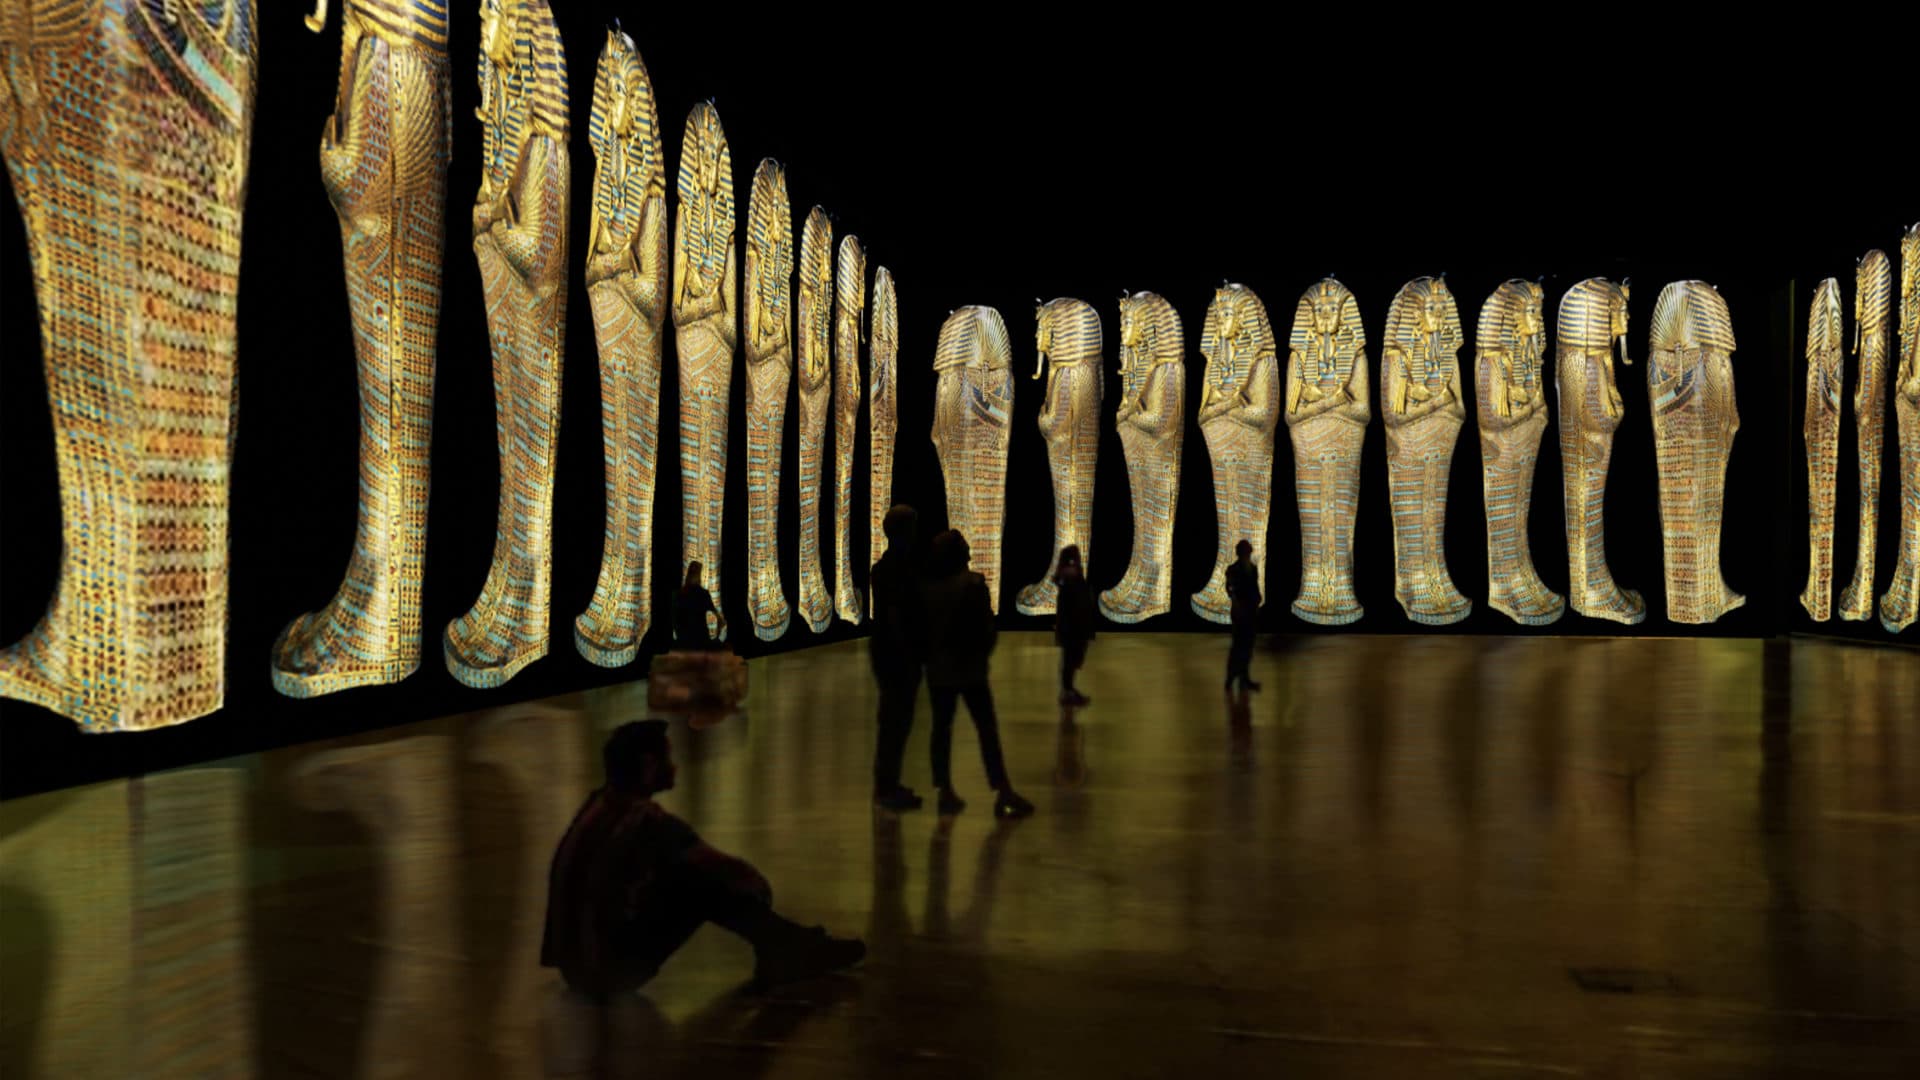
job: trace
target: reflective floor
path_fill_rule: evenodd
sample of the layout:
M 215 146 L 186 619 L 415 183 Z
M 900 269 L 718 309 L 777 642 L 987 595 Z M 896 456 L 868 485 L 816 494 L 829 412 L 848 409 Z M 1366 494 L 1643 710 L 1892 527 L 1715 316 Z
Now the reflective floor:
M 571 997 L 536 963 L 550 849 L 597 774 L 598 738 L 645 707 L 638 685 L 0 804 L 0 1077 L 1041 1076 L 1920 1076 L 1920 660 L 1911 652 L 1815 642 L 1360 636 L 1298 639 L 1255 659 L 1265 691 L 1237 710 L 1220 693 L 1223 637 L 1110 634 L 1096 643 L 1082 684 L 1096 703 L 1068 717 L 1052 704 L 1054 651 L 1043 634 L 1004 635 L 995 674 L 1012 774 L 1040 811 L 1018 825 L 992 821 L 970 727 L 957 732 L 958 783 L 976 806 L 957 818 L 875 815 L 866 802 L 873 698 L 861 642 L 755 661 L 747 717 L 675 734 L 681 786 L 663 799 L 715 844 L 758 863 L 787 914 L 868 938 L 865 970 L 756 999 L 741 992 L 751 951 L 719 929 L 704 929 L 640 997 L 601 1011 Z M 909 758 L 908 783 L 927 786 L 924 703 Z

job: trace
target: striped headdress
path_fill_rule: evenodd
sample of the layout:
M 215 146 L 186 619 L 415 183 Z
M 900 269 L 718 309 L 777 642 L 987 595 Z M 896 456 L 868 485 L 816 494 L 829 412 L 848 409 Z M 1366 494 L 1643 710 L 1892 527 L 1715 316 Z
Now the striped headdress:
M 1873 248 L 1862 257 L 1856 268 L 1856 326 L 1861 334 L 1870 334 L 1883 329 L 1889 317 L 1892 288 L 1892 274 L 1890 261 L 1884 252 Z
M 832 337 L 832 301 L 833 273 L 831 239 L 833 226 L 822 207 L 814 206 L 803 224 L 799 255 L 799 288 L 810 301 L 804 314 L 810 322 L 798 328 L 802 357 L 815 379 L 830 365 Z
M 748 283 L 762 309 L 787 325 L 787 312 L 790 306 L 793 262 L 791 211 L 784 167 L 772 158 L 765 158 L 757 165 L 750 194 L 747 243 L 756 256 L 759 279 Z
M 1348 288 L 1330 276 L 1308 289 L 1298 303 L 1290 337 L 1290 347 L 1309 362 L 1300 364 L 1300 378 L 1305 382 L 1316 382 L 1329 375 L 1341 383 L 1350 378 L 1357 359 L 1366 346 L 1364 327 L 1356 299 Z M 1331 370 L 1324 370 L 1330 359 L 1318 354 L 1320 336 L 1316 328 L 1315 313 L 1324 305 L 1336 320 L 1332 336 Z
M 1707 282 L 1692 280 L 1671 283 L 1664 288 L 1657 299 L 1651 325 L 1651 344 L 1654 351 L 1710 348 L 1731 354 L 1736 347 L 1729 311 L 1721 295 Z
M 1255 363 L 1260 357 L 1274 354 L 1274 337 L 1264 304 L 1251 289 L 1236 283 L 1219 287 L 1204 317 L 1200 347 L 1207 360 L 1206 377 L 1210 384 L 1229 394 L 1237 392 L 1246 381 Z M 1219 339 L 1218 326 L 1222 311 L 1232 311 L 1236 330 L 1235 338 L 1244 341 L 1232 351 L 1231 365 Z
M 864 251 L 857 236 L 850 234 L 842 238 L 839 246 L 835 280 L 835 291 L 836 303 L 843 309 L 857 313 L 865 302 L 865 262 Z
M 1483 304 L 1476 330 L 1476 343 L 1479 354 L 1502 352 L 1515 359 L 1513 373 L 1528 389 L 1536 384 L 1543 347 L 1544 325 L 1542 310 L 1544 292 L 1539 284 L 1521 279 L 1511 279 L 1501 284 Z M 1522 321 L 1528 321 L 1535 329 L 1533 334 L 1523 334 Z M 1531 362 L 1523 365 L 1517 361 L 1530 357 Z
M 1442 278 L 1422 277 L 1409 282 L 1396 294 L 1389 311 L 1384 340 L 1405 350 L 1410 360 L 1410 377 L 1417 382 L 1427 382 L 1438 371 L 1455 362 L 1458 350 L 1464 342 L 1464 333 L 1456 303 Z M 1430 302 L 1440 310 L 1440 341 L 1430 354 L 1427 331 L 1422 327 L 1421 316 Z
M 870 325 L 871 355 L 876 358 L 897 356 L 898 347 L 898 324 L 897 301 L 892 277 L 887 268 L 881 265 L 874 271 Z
M 1837 279 L 1829 277 L 1818 284 L 1812 303 L 1808 327 L 1806 353 L 1809 364 L 1824 363 L 1831 357 L 1838 359 L 1845 344 L 1843 310 L 1840 286 Z
M 631 37 L 619 30 L 610 28 L 596 69 L 587 134 L 597 163 L 592 195 L 594 215 L 616 240 L 616 247 L 639 229 L 646 204 L 651 198 L 664 195 L 664 164 L 656 102 L 648 74 Z M 612 130 L 613 106 L 624 101 L 627 129 L 624 136 Z
M 1050 339 L 1048 361 L 1052 367 L 1068 366 L 1091 360 L 1097 361 L 1103 348 L 1102 330 L 1098 314 L 1091 305 L 1073 298 L 1058 298 L 1041 306 L 1036 313 L 1037 322 L 1048 329 Z M 1097 395 L 1100 383 L 1097 379 L 1093 384 Z
M 718 279 L 725 273 L 732 247 L 736 213 L 730 150 L 718 113 L 711 103 L 701 102 L 691 110 L 684 129 L 677 178 L 677 196 L 688 227 L 680 239 L 688 269 L 701 271 L 707 278 Z
M 962 366 L 982 370 L 995 370 L 1009 367 L 1011 353 L 1011 344 L 1004 320 L 996 308 L 983 306 L 969 306 L 954 312 L 943 325 L 936 346 L 934 368 L 936 372 Z
M 564 142 L 569 128 L 565 59 L 559 33 L 546 0 L 484 0 L 483 16 L 500 21 L 510 43 L 511 58 L 504 72 L 497 71 L 487 52 L 484 32 L 478 56 L 482 102 L 479 113 L 482 124 L 486 191 L 503 191 L 514 181 L 527 141 L 539 134 Z
M 1171 304 L 1159 295 L 1149 292 L 1140 292 L 1123 297 L 1120 302 L 1122 327 L 1131 322 L 1138 336 L 1138 343 L 1130 347 L 1123 344 L 1120 351 L 1123 391 L 1129 399 L 1138 397 L 1144 390 L 1152 368 L 1161 363 L 1180 361 L 1184 358 L 1183 330 L 1179 316 Z
M 1609 351 L 1615 335 L 1614 317 L 1617 312 L 1621 316 L 1620 331 L 1625 332 L 1630 289 L 1627 283 L 1616 284 L 1601 276 L 1584 280 L 1573 286 L 1563 297 L 1558 311 L 1557 336 L 1559 348 L 1584 351 Z

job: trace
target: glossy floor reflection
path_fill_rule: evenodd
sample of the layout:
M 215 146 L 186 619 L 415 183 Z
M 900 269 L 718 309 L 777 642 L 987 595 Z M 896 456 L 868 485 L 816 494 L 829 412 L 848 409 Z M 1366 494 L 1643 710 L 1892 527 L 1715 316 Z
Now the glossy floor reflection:
M 1225 638 L 1115 633 L 1096 643 L 1083 683 L 1096 704 L 1067 717 L 1052 703 L 1055 652 L 1043 634 L 1005 635 L 995 672 L 1010 764 L 1039 815 L 1000 826 L 979 800 L 961 817 L 875 815 L 866 803 L 873 701 L 861 642 L 755 661 L 748 717 L 675 734 L 681 781 L 663 800 L 715 844 L 758 863 L 787 913 L 869 939 L 865 970 L 758 999 L 741 994 L 751 952 L 720 930 L 703 929 L 641 997 L 601 1011 L 571 997 L 536 963 L 550 849 L 596 775 L 602 732 L 645 711 L 639 684 L 0 805 L 0 1076 L 623 1076 L 784 1077 L 1267 1076 L 1815 1076 L 1920 1075 L 1920 662 L 1909 652 L 1813 642 L 1362 636 L 1296 639 L 1255 659 L 1265 691 L 1237 709 L 1219 694 Z M 955 733 L 962 792 L 986 796 L 970 726 Z M 907 780 L 927 787 L 924 702 Z

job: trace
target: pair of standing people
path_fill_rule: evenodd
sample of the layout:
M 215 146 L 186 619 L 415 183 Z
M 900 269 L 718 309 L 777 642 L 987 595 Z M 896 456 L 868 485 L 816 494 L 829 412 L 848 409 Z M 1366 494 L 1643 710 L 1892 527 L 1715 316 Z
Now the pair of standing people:
M 931 758 L 939 812 L 958 813 L 967 805 L 954 789 L 951 774 L 951 737 L 958 704 L 964 701 L 977 730 L 987 779 L 996 792 L 994 812 L 999 817 L 1023 817 L 1033 813 L 1033 805 L 1013 789 L 1005 767 L 989 678 L 990 658 L 998 636 L 984 577 L 968 569 L 970 550 L 960 533 L 949 529 L 933 538 L 924 572 L 914 550 L 918 532 L 917 514 L 910 506 L 893 506 L 882 522 L 889 546 L 871 575 L 873 629 L 869 654 L 879 690 L 879 738 L 874 769 L 874 798 L 877 806 L 898 811 L 920 808 L 924 800 L 900 782 L 904 751 L 922 678 L 927 682 L 933 721 Z

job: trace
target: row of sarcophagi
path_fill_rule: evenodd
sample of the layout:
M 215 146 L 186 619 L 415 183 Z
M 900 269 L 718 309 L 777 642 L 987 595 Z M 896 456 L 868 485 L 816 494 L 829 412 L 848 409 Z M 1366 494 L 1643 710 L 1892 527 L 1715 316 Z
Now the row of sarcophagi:
M 253 0 L 175 6 L 106 0 L 70 18 L 0 18 L 0 145 L 27 225 L 56 430 L 64 540 L 61 575 L 45 617 L 0 657 L 0 694 L 38 703 L 98 731 L 174 724 L 219 709 L 225 693 L 228 485 L 234 434 L 235 308 L 257 49 Z M 577 650 L 603 666 L 629 662 L 647 630 L 662 336 L 671 313 L 680 372 L 681 564 L 703 561 L 717 596 L 733 356 L 745 335 L 750 612 L 756 636 L 778 638 L 791 620 L 777 570 L 781 435 L 794 365 L 799 369 L 800 613 L 811 626 L 861 618 L 849 547 L 866 273 L 859 242 L 843 238 L 836 261 L 827 216 L 809 214 L 795 258 L 783 167 L 765 160 L 755 172 L 741 262 L 730 151 L 716 110 L 697 105 L 685 126 L 670 217 L 663 138 L 650 80 L 631 39 L 614 30 L 599 56 L 588 127 L 596 164 L 584 275 L 600 357 L 608 523 L 595 595 L 574 624 Z M 419 665 L 431 413 L 452 136 L 448 14 L 441 0 L 346 0 L 337 106 L 321 138 L 321 176 L 339 219 L 360 387 L 360 499 L 352 560 L 330 603 L 289 623 L 271 650 L 275 686 L 301 697 L 402 679 Z M 470 214 L 492 345 L 501 477 L 494 555 L 479 598 L 442 635 L 447 668 L 469 686 L 498 686 L 548 650 L 554 452 L 568 290 L 569 108 L 564 50 L 547 0 L 483 0 L 480 42 L 481 181 Z M 1372 414 L 1364 331 L 1346 289 L 1328 280 L 1302 298 L 1283 376 L 1263 309 L 1247 289 L 1222 289 L 1201 333 L 1209 371 L 1198 417 L 1214 461 L 1222 553 L 1242 534 L 1263 548 L 1275 426 L 1288 421 L 1298 466 L 1304 572 L 1295 613 L 1323 624 L 1356 620 L 1351 560 L 1360 433 Z M 1736 429 L 1726 308 L 1711 288 L 1689 281 L 1665 289 L 1654 314 L 1652 393 L 1672 619 L 1707 622 L 1739 602 L 1718 573 L 1719 510 L 1727 445 Z M 1455 356 L 1464 336 L 1445 282 L 1421 278 L 1395 298 L 1379 369 L 1394 515 L 1397 594 L 1412 619 L 1445 624 L 1466 614 L 1440 548 L 1446 468 L 1465 409 Z M 1540 392 L 1544 331 L 1537 286 L 1508 282 L 1482 311 L 1476 397 L 1487 466 L 1491 605 L 1524 622 L 1551 622 L 1562 604 L 1533 571 L 1523 529 L 1535 450 L 1546 422 Z M 1120 432 L 1134 484 L 1135 546 L 1126 575 L 1100 599 L 1109 618 L 1131 622 L 1168 609 L 1167 574 L 1184 408 L 1179 319 L 1163 299 L 1138 293 L 1122 303 Z M 1626 287 L 1586 281 L 1561 306 L 1559 374 L 1574 609 L 1632 623 L 1644 606 L 1607 574 L 1600 528 L 1607 455 L 1621 413 L 1608 349 L 1625 334 Z M 1011 399 L 1004 323 L 984 308 L 952 316 L 939 337 L 934 431 L 951 512 L 997 585 Z M 1040 424 L 1048 434 L 1055 486 L 1055 549 L 1089 538 L 1100 323 L 1086 305 L 1063 300 L 1041 308 L 1040 347 L 1052 367 Z M 869 513 L 877 519 L 892 497 L 897 320 L 890 274 L 872 275 Z M 828 411 L 835 431 L 835 586 L 827 590 L 818 549 Z M 1915 494 L 1903 412 L 1904 560 L 1910 568 Z M 1210 619 L 1226 612 L 1217 574 L 1192 604 Z M 1045 581 L 1019 591 L 1021 611 L 1051 609 Z
M 0 694 L 54 709 L 91 730 L 142 729 L 186 721 L 224 703 L 237 278 L 257 61 L 255 0 L 221 0 L 183 8 L 113 0 L 59 18 L 0 17 L 0 144 L 30 237 L 59 467 L 64 541 L 60 579 L 45 617 L 0 656 Z M 688 117 L 676 176 L 678 205 L 668 220 L 666 152 L 650 79 L 630 37 L 613 28 L 598 59 L 588 129 L 596 164 L 584 276 L 600 357 L 608 523 L 596 591 L 574 624 L 576 648 L 602 666 L 630 662 L 647 630 L 662 334 L 671 313 L 681 373 L 682 563 L 703 562 L 717 593 L 732 362 L 742 330 L 746 336 L 752 602 L 756 634 L 777 638 L 788 622 L 775 559 L 780 440 L 799 318 L 801 613 L 817 630 L 834 616 L 818 556 L 826 411 L 834 413 L 838 613 L 859 620 L 848 538 L 866 264 L 856 238 L 842 240 L 835 273 L 829 218 L 816 208 L 802 231 L 799 300 L 784 169 L 769 159 L 756 172 L 741 274 L 730 150 L 716 110 L 702 103 Z M 346 0 L 336 107 L 321 136 L 321 178 L 339 219 L 359 384 L 360 494 L 352 559 L 332 600 L 288 624 L 271 648 L 274 686 L 299 698 L 402 679 L 419 666 L 431 422 L 452 127 L 447 5 L 440 0 Z M 481 175 L 470 218 L 492 349 L 501 478 L 493 559 L 479 598 L 441 637 L 448 670 L 468 686 L 498 686 L 548 650 L 554 457 L 568 295 L 569 103 L 565 52 L 547 0 L 482 0 L 479 54 Z M 885 268 L 873 275 L 874 438 L 891 438 L 893 300 Z M 307 25 L 325 29 L 325 0 Z
M 1920 355 L 1920 287 L 1920 223 L 1909 229 L 1901 242 L 1899 298 L 1899 356 L 1890 381 L 1889 331 L 1894 272 L 1884 251 L 1869 250 L 1856 265 L 1854 307 L 1857 383 L 1852 402 L 1857 434 L 1859 496 L 1854 571 L 1841 596 L 1839 615 L 1844 620 L 1863 621 L 1873 616 L 1886 397 L 1891 390 L 1897 424 L 1900 502 L 1900 539 L 1893 577 L 1877 608 L 1885 630 L 1895 634 L 1914 622 L 1920 603 Z M 1841 287 L 1835 278 L 1821 280 L 1812 298 L 1807 325 L 1804 433 L 1808 471 L 1809 571 L 1800 602 L 1814 622 L 1826 622 L 1832 615 L 1839 437 L 1843 421 L 1846 351 Z

